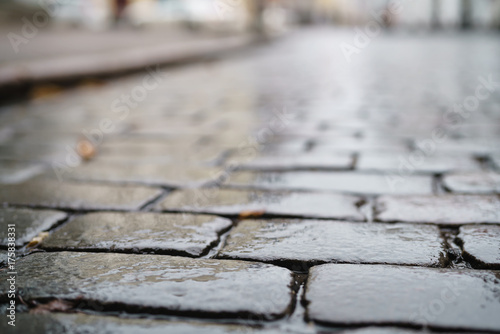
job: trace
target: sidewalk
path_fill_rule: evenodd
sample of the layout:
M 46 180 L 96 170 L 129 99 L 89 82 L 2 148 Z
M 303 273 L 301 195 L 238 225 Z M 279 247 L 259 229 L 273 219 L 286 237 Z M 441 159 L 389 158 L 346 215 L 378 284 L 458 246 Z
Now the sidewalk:
M 245 34 L 221 35 L 202 33 L 197 34 L 179 30 L 170 30 L 166 27 L 152 27 L 142 30 L 127 28 L 98 32 L 83 30 L 63 30 L 53 28 L 41 31 L 25 44 L 19 44 L 17 54 L 7 37 L 10 32 L 20 34 L 21 29 L 3 27 L 0 42 L 0 89 L 7 92 L 38 83 L 68 81 L 89 77 L 102 77 L 142 69 L 148 66 L 161 64 L 162 65 L 191 61 L 215 55 L 236 49 L 252 43 L 253 37 Z

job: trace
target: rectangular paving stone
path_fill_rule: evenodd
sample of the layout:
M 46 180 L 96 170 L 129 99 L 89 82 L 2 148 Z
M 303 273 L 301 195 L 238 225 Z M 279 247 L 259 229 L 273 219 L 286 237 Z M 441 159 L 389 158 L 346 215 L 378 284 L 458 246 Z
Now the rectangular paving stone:
M 463 255 L 475 267 L 500 269 L 500 225 L 468 225 L 460 227 L 458 237 L 463 249 Z
M 353 158 L 351 154 L 343 153 L 345 154 L 306 154 L 290 156 L 291 155 L 279 155 L 259 156 L 253 159 L 249 159 L 243 156 L 240 159 L 236 158 L 229 158 L 227 164 L 236 166 L 238 170 L 274 171 L 307 170 L 344 170 L 352 168 Z
M 48 237 L 43 243 L 43 247 L 48 249 L 69 250 L 92 250 L 124 252 L 154 252 L 169 253 L 175 255 L 200 256 L 219 240 L 219 234 L 230 227 L 233 223 L 228 219 L 205 215 L 138 213 L 108 213 L 93 213 L 77 217 L 66 224 Z
M 112 185 L 106 185 L 91 183 L 65 182 L 61 182 L 54 180 L 30 180 L 20 184 L 3 185 L 0 189 L 0 203 L 33 206 L 42 206 L 56 208 L 66 208 L 78 210 L 82 210 L 99 209 L 103 210 L 110 209 L 122 209 L 131 210 L 138 209 L 162 193 L 161 189 L 140 186 L 122 185 L 124 186 Z
M 455 193 L 486 194 L 500 194 L 500 173 L 482 171 L 484 172 L 459 172 L 447 174 L 443 176 L 443 186 L 448 190 Z
M 239 215 L 245 212 L 257 212 L 261 214 L 285 216 L 295 216 L 319 218 L 333 218 L 359 221 L 364 220 L 364 216 L 358 211 L 357 204 L 362 202 L 359 197 L 338 194 L 316 193 L 264 191 L 253 190 L 240 190 L 213 188 L 205 188 L 201 189 L 183 189 L 174 191 L 156 206 L 156 210 L 169 210 L 234 215 Z
M 495 154 L 497 155 L 491 155 L 490 158 L 493 164 L 496 169 L 496 170 L 500 171 L 500 154 Z
M 220 168 L 211 168 L 206 166 L 202 166 L 175 164 L 153 164 L 149 163 L 141 164 L 128 164 L 125 169 L 123 164 L 103 163 L 90 164 L 82 165 L 72 170 L 66 176 L 68 179 L 82 181 L 99 181 L 123 183 L 159 184 L 167 186 L 178 187 L 197 186 L 214 180 L 222 169 Z
M 0 160 L 0 184 L 6 184 L 19 183 L 27 180 L 32 177 L 42 173 L 46 167 L 42 164 L 37 163 L 23 162 L 11 160 Z
M 36 314 L 24 313 L 16 313 L 16 326 L 12 327 L 5 321 L 0 322 L 0 331 L 3 333 L 19 333 L 28 334 L 51 333 L 82 333 L 107 334 L 111 333 L 134 334 L 140 333 L 143 334 L 188 334 L 192 333 L 215 334 L 241 334 L 245 333 L 274 334 L 280 333 L 277 330 L 256 328 L 248 326 L 229 324 L 204 323 L 198 322 L 176 321 L 136 318 L 126 318 L 114 316 L 108 316 L 92 315 L 80 313 L 73 314 L 59 313 Z
M 120 305 L 125 308 L 143 313 L 154 310 L 163 314 L 210 315 L 216 317 L 234 317 L 255 315 L 269 320 L 280 317 L 290 310 L 292 299 L 291 287 L 293 274 L 287 269 L 266 264 L 241 261 L 203 259 L 195 259 L 162 255 L 146 255 L 101 253 L 59 252 L 57 253 L 35 253 L 21 259 L 16 265 L 19 294 L 26 301 L 53 298 L 72 300 L 90 300 L 101 305 Z M 0 281 L 0 291 L 7 291 L 7 281 Z
M 335 138 L 319 139 L 312 151 L 314 153 L 319 153 L 323 154 L 340 150 L 355 151 L 365 152 L 366 151 L 379 151 L 402 152 L 406 152 L 408 149 L 408 143 L 404 140 L 400 138 L 390 137 L 371 137 L 363 138 L 345 137 L 343 138 Z
M 395 324 L 400 325 L 428 326 L 432 328 L 455 330 L 478 330 L 500 331 L 500 300 L 498 296 L 500 289 L 500 272 L 491 271 L 442 269 L 431 268 L 375 265 L 326 264 L 311 268 L 307 282 L 305 296 L 308 318 L 316 322 L 340 325 Z
M 480 195 L 437 195 L 433 196 L 382 196 L 376 200 L 376 210 L 375 219 L 379 221 L 394 222 L 417 222 L 433 223 L 447 225 L 452 225 L 472 223 L 500 223 L 500 198 L 496 196 Z
M 379 153 L 363 153 L 359 155 L 356 165 L 356 169 L 363 170 L 394 171 L 430 173 L 442 173 L 457 170 L 477 170 L 480 168 L 479 163 L 470 156 L 448 155 L 425 155 L 422 158 L 415 153 L 400 153 L 398 154 L 377 152 Z
M 3 228 L 0 231 L 0 245 L 7 246 L 8 240 L 8 232 L 7 228 L 8 224 L 15 224 L 15 242 L 16 246 L 21 246 L 29 241 L 43 231 L 49 230 L 53 226 L 67 217 L 67 214 L 63 212 L 50 210 L 36 210 L 21 208 L 0 208 L 0 222 Z
M 217 255 L 222 258 L 247 259 L 268 262 L 280 262 L 291 263 L 296 262 L 317 263 L 332 262 L 397 264 L 431 266 L 442 266 L 446 261 L 446 256 L 439 230 L 436 226 L 426 225 L 398 224 L 360 223 L 325 221 L 303 220 L 275 220 L 267 221 L 247 220 L 239 223 L 237 227 L 231 231 L 224 247 Z
M 0 267 L 2 267 L 6 265 L 7 265 L 8 258 L 7 255 L 8 252 L 5 250 L 0 250 Z
M 405 179 L 395 187 L 384 175 L 355 172 L 320 172 L 298 171 L 296 172 L 270 173 L 236 172 L 229 177 L 225 184 L 234 186 L 276 190 L 314 190 L 333 191 L 363 194 L 432 194 L 432 180 L 430 176 L 410 176 Z

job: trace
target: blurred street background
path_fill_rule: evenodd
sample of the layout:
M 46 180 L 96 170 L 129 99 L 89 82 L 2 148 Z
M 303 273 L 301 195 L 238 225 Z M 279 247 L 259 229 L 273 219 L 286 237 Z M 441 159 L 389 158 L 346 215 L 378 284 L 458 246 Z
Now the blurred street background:
M 484 333 L 500 333 L 500 0 L 2 0 L 0 10 L 0 312 L 18 320 L 15 328 L 2 316 L 0 333 L 256 333 Z M 7 272 L 15 278 L 2 279 Z

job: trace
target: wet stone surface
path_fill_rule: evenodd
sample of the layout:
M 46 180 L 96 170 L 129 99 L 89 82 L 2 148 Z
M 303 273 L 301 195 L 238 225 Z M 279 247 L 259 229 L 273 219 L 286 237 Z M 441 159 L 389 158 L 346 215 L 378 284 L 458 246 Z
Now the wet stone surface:
M 53 313 L 47 314 L 33 314 L 21 313 L 17 315 L 16 327 L 8 326 L 5 320 L 0 323 L 0 330 L 4 333 L 19 333 L 28 334 L 51 333 L 87 333 L 90 331 L 96 334 L 106 334 L 113 333 L 134 334 L 138 333 L 151 334 L 160 334 L 164 333 L 173 334 L 189 334 L 193 333 L 220 334 L 235 334 L 252 333 L 273 334 L 279 332 L 273 330 L 261 329 L 237 325 L 211 324 L 196 322 L 168 321 L 164 320 L 140 319 L 130 319 L 111 316 L 103 316 L 89 315 L 80 313 L 76 314 Z
M 459 230 L 458 239 L 459 239 L 463 249 L 463 255 L 471 261 L 474 267 L 485 268 L 491 268 L 500 269 L 500 225 L 470 225 L 468 226 L 461 226 Z
M 5 250 L 1 250 L 0 248 L 0 266 L 8 265 L 7 264 L 8 259 L 7 255 L 7 251 Z
M 283 220 L 261 221 L 246 220 L 241 222 L 230 234 L 223 249 L 217 255 L 222 258 L 249 259 L 258 261 L 291 263 L 296 262 L 316 263 L 333 262 L 356 263 L 375 263 L 432 266 L 442 266 L 446 261 L 446 255 L 443 247 L 443 243 L 438 227 L 429 225 L 395 224 L 383 224 L 375 223 L 369 224 L 329 221 L 299 220 Z
M 321 323 L 354 325 L 375 324 L 392 324 L 428 326 L 434 328 L 499 331 L 500 327 L 500 301 L 498 297 L 500 292 L 500 273 L 491 271 L 442 269 L 414 267 L 404 267 L 377 265 L 328 264 L 314 267 L 310 271 L 305 298 L 307 302 L 308 318 Z
M 6 185 L 0 187 L 0 202 L 17 205 L 38 206 L 57 208 L 68 208 L 77 210 L 98 209 L 104 210 L 109 209 L 138 209 L 161 194 L 162 190 L 148 187 L 126 185 L 122 186 L 108 185 L 93 183 L 61 182 L 54 180 L 31 180 L 20 184 Z
M 295 190 L 316 190 L 366 194 L 432 194 L 432 181 L 431 177 L 425 176 L 411 176 L 406 179 L 404 186 L 397 187 L 393 187 L 384 175 L 372 174 L 367 174 L 356 172 L 297 172 L 275 173 L 265 173 L 237 172 L 229 177 L 227 184 L 232 186 L 247 187 L 276 190 L 276 189 Z
M 500 154 L 496 154 L 498 155 L 492 155 L 490 158 L 496 170 L 500 172 Z
M 111 250 L 117 252 L 145 252 L 166 253 L 193 256 L 199 256 L 207 250 L 218 241 L 219 234 L 231 226 L 231 221 L 227 219 L 213 216 L 203 215 L 173 214 L 137 213 L 92 213 L 75 218 L 44 240 L 43 247 L 48 249 L 71 250 Z
M 352 168 L 353 162 L 352 154 L 337 154 L 333 155 L 323 154 L 307 154 L 291 156 L 279 155 L 260 156 L 250 160 L 247 158 L 240 162 L 238 159 L 230 158 L 226 164 L 235 166 L 239 170 L 272 171 L 306 170 L 339 170 Z
M 440 196 L 382 196 L 377 200 L 376 207 L 376 220 L 383 221 L 393 222 L 397 221 L 418 223 L 423 222 L 447 225 L 453 225 L 471 223 L 500 223 L 500 200 L 497 196 L 477 195 L 444 195 Z
M 299 216 L 318 218 L 331 218 L 361 221 L 365 217 L 358 211 L 357 204 L 361 202 L 361 198 L 347 195 L 320 193 L 287 192 L 240 190 L 213 188 L 195 189 L 176 190 L 169 195 L 155 207 L 159 210 L 175 210 L 191 212 L 202 212 L 218 214 L 237 215 L 248 213 L 254 213 L 258 215 Z
M 492 172 L 484 172 L 468 173 L 462 172 L 460 173 L 456 173 L 445 175 L 443 179 L 443 184 L 446 189 L 452 192 L 457 193 L 486 194 L 500 194 L 500 174 Z
M 417 330 L 401 328 L 393 327 L 382 327 L 371 326 L 363 328 L 348 330 L 337 332 L 340 334 L 418 334 L 431 333 L 430 331 L 422 330 Z
M 19 183 L 27 180 L 32 177 L 37 175 L 43 172 L 45 168 L 42 164 L 32 163 L 26 162 L 8 161 L 10 160 L 4 161 L 0 160 L 0 184 L 6 184 Z
M 21 246 L 29 241 L 41 232 L 49 229 L 53 226 L 67 217 L 66 213 L 58 211 L 48 210 L 38 210 L 15 208 L 0 208 L 0 222 L 3 228 L 0 231 L 0 245 L 7 246 L 8 240 L 8 235 L 7 224 L 15 224 L 16 242 L 16 246 Z
M 455 170 L 478 170 L 480 166 L 478 162 L 474 160 L 471 156 L 451 155 L 440 155 L 426 156 L 420 160 L 416 158 L 410 161 L 411 154 L 407 153 L 393 154 L 395 153 L 382 153 L 361 153 L 357 160 L 356 169 L 363 170 L 396 171 L 402 170 L 425 173 L 442 173 Z
M 18 276 L 17 285 L 20 295 L 26 300 L 50 298 L 92 300 L 103 306 L 121 305 L 121 308 L 137 312 L 160 311 L 164 314 L 205 314 L 217 317 L 234 317 L 254 315 L 266 319 L 270 319 L 282 316 L 289 310 L 292 300 L 291 284 L 292 280 L 291 272 L 286 269 L 264 264 L 236 261 L 203 260 L 163 255 L 141 255 L 127 254 L 59 252 L 57 253 L 35 253 L 25 257 L 16 264 Z M 0 291 L 7 291 L 7 281 L 1 281 Z
M 108 164 L 101 163 L 85 165 L 74 169 L 71 174 L 68 174 L 68 179 L 83 181 L 100 181 L 120 183 L 129 183 L 156 184 L 168 186 L 197 186 L 212 181 L 220 169 L 211 168 L 204 166 L 194 166 L 192 165 L 186 166 L 175 164 L 130 164 L 123 168 L 124 164 Z

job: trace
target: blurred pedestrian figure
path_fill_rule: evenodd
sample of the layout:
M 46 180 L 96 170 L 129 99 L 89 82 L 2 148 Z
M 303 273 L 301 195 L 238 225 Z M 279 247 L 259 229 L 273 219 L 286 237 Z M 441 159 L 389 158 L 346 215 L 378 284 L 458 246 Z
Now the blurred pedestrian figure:
M 115 24 L 119 24 L 117 23 L 122 19 L 124 11 L 127 5 L 127 0 L 114 0 L 115 5 L 114 12 L 114 20 Z

